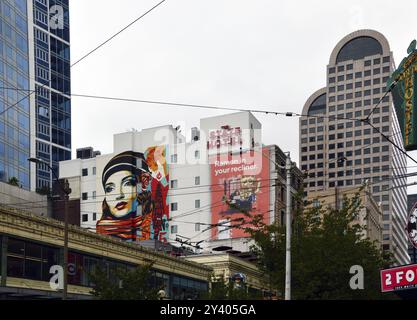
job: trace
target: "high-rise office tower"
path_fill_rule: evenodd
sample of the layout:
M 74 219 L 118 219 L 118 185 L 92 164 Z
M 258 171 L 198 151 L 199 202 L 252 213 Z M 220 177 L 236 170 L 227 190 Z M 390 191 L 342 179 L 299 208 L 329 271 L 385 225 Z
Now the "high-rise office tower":
M 53 175 L 46 166 L 31 164 L 26 159 L 30 157 L 36 157 L 45 160 L 54 168 L 58 168 L 58 161 L 71 159 L 71 115 L 70 92 L 70 57 L 68 0 L 0 0 L 0 88 L 0 147 L 0 181 L 7 181 L 15 176 L 23 188 L 33 190 L 49 187 Z M 31 89 L 35 92 L 29 95 Z
M 360 30 L 347 35 L 333 49 L 327 69 L 327 85 L 310 96 L 303 109 L 303 114 L 310 115 L 300 119 L 300 161 L 302 170 L 309 172 L 305 184 L 305 192 L 309 192 L 341 188 L 350 188 L 366 183 L 370 185 L 374 198 L 382 207 L 383 249 L 391 251 L 397 264 L 409 264 L 409 257 L 407 253 L 407 237 L 404 230 L 406 221 L 407 206 L 406 179 L 400 177 L 406 173 L 406 158 L 403 154 L 368 124 L 357 119 L 365 119 L 373 108 L 384 95 L 387 79 L 394 70 L 394 59 L 387 40 L 381 33 L 370 30 Z M 387 95 L 370 116 L 370 122 L 403 149 L 402 138 L 391 95 Z

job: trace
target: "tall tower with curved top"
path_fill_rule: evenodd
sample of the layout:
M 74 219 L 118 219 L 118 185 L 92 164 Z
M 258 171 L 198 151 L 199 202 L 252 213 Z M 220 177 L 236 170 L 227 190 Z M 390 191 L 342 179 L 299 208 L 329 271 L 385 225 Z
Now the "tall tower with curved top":
M 352 188 L 368 183 L 374 200 L 381 205 L 382 213 L 381 225 L 382 229 L 382 248 L 391 251 L 397 264 L 406 264 L 410 261 L 407 252 L 407 239 L 405 229 L 407 210 L 406 178 L 402 177 L 406 172 L 406 159 L 404 155 L 368 124 L 359 120 L 366 118 L 377 103 L 384 96 L 386 83 L 394 68 L 393 56 L 387 40 L 381 33 L 371 30 L 360 30 L 343 37 L 332 51 L 326 71 L 326 86 L 313 93 L 305 103 L 302 114 L 307 116 L 300 118 L 300 161 L 302 170 L 308 173 L 305 183 L 306 193 Z M 393 106 L 391 95 L 387 95 L 370 116 L 370 122 L 403 149 L 401 133 Z

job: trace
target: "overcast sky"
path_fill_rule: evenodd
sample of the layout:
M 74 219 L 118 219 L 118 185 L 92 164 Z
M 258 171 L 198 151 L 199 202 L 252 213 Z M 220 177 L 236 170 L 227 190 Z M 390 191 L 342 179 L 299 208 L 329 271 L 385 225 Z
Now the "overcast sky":
M 300 112 L 307 98 L 326 83 L 326 69 L 332 49 L 346 35 L 359 29 L 374 29 L 385 35 L 389 42 L 397 64 L 401 61 L 411 40 L 417 38 L 417 0 L 390 1 L 386 0 L 365 1 L 353 0 L 288 1 L 268 0 L 168 0 L 159 7 L 105 46 L 72 69 L 72 93 L 89 94 L 141 99 L 256 109 L 268 109 L 281 112 Z M 228 113 L 201 109 L 179 108 L 95 100 L 73 97 L 72 102 L 72 122 L 73 150 L 90 145 L 106 154 L 112 152 L 113 134 L 132 129 L 140 129 L 169 124 L 191 127 L 200 125 L 198 119 Z M 71 54 L 73 62 L 153 6 L 161 0 L 70 0 Z M 276 144 L 284 151 L 291 151 L 292 157 L 298 164 L 298 118 L 255 114 L 263 126 L 263 143 Z

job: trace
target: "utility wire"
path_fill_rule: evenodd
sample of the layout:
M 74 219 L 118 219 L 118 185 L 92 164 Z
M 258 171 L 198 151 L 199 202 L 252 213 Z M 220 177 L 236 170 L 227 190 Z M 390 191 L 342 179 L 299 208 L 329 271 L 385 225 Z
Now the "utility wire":
M 131 26 L 148 14 L 159 6 L 167 0 L 163 0 L 147 11 L 129 24 L 113 35 L 105 41 L 93 49 L 83 56 L 70 66 L 70 68 L 71 68 L 76 65 L 102 47 Z M 16 106 L 20 103 L 26 99 L 27 99 L 37 90 L 28 90 L 31 92 L 14 104 L 8 107 L 4 110 L 0 112 L 0 116 L 7 112 L 9 110 Z M 44 88 L 47 84 L 50 88 L 50 84 L 52 80 L 49 80 L 48 83 L 43 84 L 37 88 L 38 90 Z
M 379 130 L 379 128 L 370 123 L 371 122 L 367 119 L 362 120 L 369 125 L 380 134 L 390 143 L 396 148 L 403 154 L 417 164 L 417 161 L 413 158 L 404 150 L 395 143 L 386 135 Z
M 7 203 L 0 203 L 1 204 L 7 206 L 25 206 L 24 208 L 29 208 L 27 209 L 34 208 L 45 208 L 49 206 L 27 206 L 29 204 L 39 203 L 43 203 L 45 201 L 33 201 L 35 202 L 17 203 L 13 204 Z M 191 193 L 184 193 L 176 195 L 174 196 L 188 195 L 213 194 L 211 193 L 218 192 L 224 192 L 224 190 L 213 190 L 209 191 Z M 80 204 L 100 204 L 105 200 L 101 200 L 97 201 L 88 201 L 80 202 Z M 260 186 L 259 189 L 269 188 L 271 187 L 280 186 L 278 185 L 263 185 L 265 186 Z M 59 202 L 63 203 L 66 200 L 55 200 L 54 202 L 58 203 Z M 247 188 L 241 188 L 241 190 L 244 189 L 249 189 L 249 187 Z M 117 201 L 112 201 L 113 203 Z M 174 195 L 170 195 L 171 197 Z
M 109 38 L 80 58 L 75 62 L 70 66 L 73 67 L 99 49 L 112 40 L 123 32 L 130 27 L 136 23 L 141 19 L 147 15 L 166 1 L 167 0 L 163 0 L 157 4 L 147 11 L 134 20 L 126 26 L 117 32 Z
M 369 120 L 371 116 L 379 105 L 383 100 L 392 90 L 396 85 L 398 83 L 396 82 L 395 81 L 380 99 L 376 105 L 373 108 L 366 118 L 365 121 L 369 121 Z
M 166 106 L 179 107 L 199 108 L 217 110 L 233 111 L 235 112 L 239 111 L 243 112 L 260 113 L 265 114 L 280 115 L 288 117 L 326 118 L 330 118 L 334 119 L 335 116 L 315 115 L 302 114 L 291 112 L 281 112 L 269 110 L 261 109 L 253 109 L 249 108 L 221 106 L 201 104 L 194 104 L 175 102 L 167 101 L 149 100 L 129 98 L 125 98 L 105 96 L 98 95 L 80 94 L 71 93 L 70 96 L 75 97 L 95 99 L 114 101 L 123 102 L 140 103 L 162 105 Z M 337 120 L 346 120 L 359 121 L 362 119 L 354 118 L 336 117 Z M 34 92 L 34 90 L 26 90 L 4 87 L 0 87 L 0 89 L 4 89 L 24 91 L 29 91 Z

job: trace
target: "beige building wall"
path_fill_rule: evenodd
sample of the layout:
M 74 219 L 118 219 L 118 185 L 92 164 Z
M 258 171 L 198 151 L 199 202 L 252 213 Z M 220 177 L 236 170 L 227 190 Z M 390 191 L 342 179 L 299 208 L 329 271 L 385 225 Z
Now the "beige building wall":
M 319 192 L 313 192 L 309 193 L 307 200 L 312 202 L 311 206 L 323 205 L 321 207 L 342 208 L 344 199 L 353 199 L 358 193 L 361 203 L 361 207 L 359 211 L 356 223 L 358 223 L 366 228 L 362 236 L 368 238 L 372 241 L 377 241 L 379 245 L 378 246 L 380 249 L 382 245 L 382 229 L 381 225 L 382 219 L 382 214 L 380 205 L 376 203 L 370 191 L 370 187 L 354 187 L 352 188 L 333 188 L 335 189 Z

